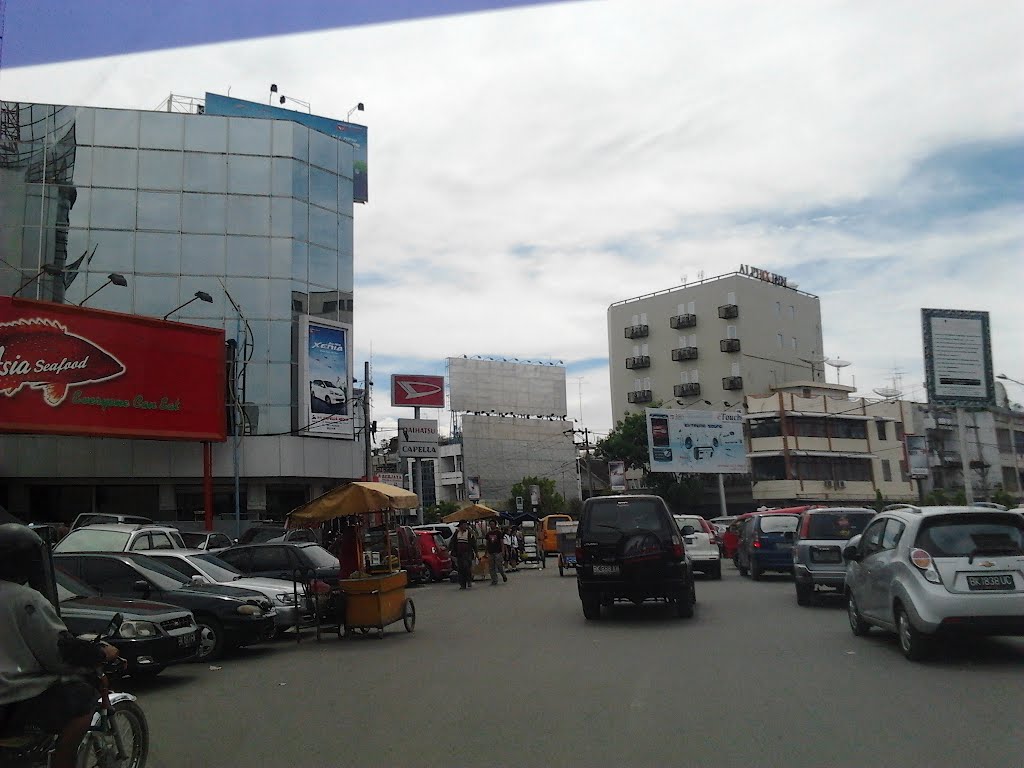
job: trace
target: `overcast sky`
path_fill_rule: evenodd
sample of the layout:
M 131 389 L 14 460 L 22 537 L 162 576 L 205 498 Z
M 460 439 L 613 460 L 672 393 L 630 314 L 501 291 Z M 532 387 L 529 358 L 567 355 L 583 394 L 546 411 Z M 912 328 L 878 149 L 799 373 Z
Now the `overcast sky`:
M 1024 381 L 1024 324 L 1019 306 L 1024 262 L 1024 2 L 680 2 L 614 0 L 561 3 L 2 70 L 0 98 L 111 107 L 154 108 L 170 93 L 201 96 L 207 90 L 265 102 L 271 81 L 325 116 L 343 117 L 358 100 L 367 106 L 358 116 L 369 126 L 369 205 L 355 207 L 355 370 L 373 360 L 377 419 L 409 414 L 388 408 L 387 384 L 390 373 L 444 373 L 444 358 L 462 354 L 566 362 L 569 414 L 601 434 L 615 423 L 609 396 L 606 310 L 610 303 L 752 264 L 786 276 L 821 298 L 825 354 L 853 361 L 842 376 L 866 394 L 892 384 L 893 369 L 901 370 L 904 396 L 924 401 L 920 307 L 989 310 L 995 370 Z M 1010 399 L 1024 402 L 1024 388 L 1009 384 Z

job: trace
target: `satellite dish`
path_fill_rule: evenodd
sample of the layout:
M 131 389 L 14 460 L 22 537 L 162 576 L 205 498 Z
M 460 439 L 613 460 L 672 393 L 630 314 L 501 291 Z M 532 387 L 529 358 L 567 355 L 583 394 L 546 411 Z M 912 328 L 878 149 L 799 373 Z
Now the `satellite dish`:
M 824 359 L 825 364 L 837 369 L 837 384 L 841 382 L 841 377 L 840 373 L 841 369 L 851 365 L 851 362 L 838 358 Z
M 901 391 L 895 388 L 887 387 L 881 387 L 873 389 L 874 393 L 884 398 L 889 399 L 898 397 L 901 393 Z

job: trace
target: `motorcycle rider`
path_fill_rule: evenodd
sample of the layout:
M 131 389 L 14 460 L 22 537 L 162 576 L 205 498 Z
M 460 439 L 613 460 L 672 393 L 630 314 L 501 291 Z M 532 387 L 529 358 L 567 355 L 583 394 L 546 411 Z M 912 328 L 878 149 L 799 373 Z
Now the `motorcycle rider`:
M 98 644 L 76 638 L 70 633 L 52 605 L 43 594 L 26 585 L 35 560 L 44 546 L 39 536 L 26 526 L 12 523 L 0 525 L 0 727 L 5 731 L 19 730 L 30 724 L 58 736 L 51 764 L 52 768 L 73 768 L 79 746 L 90 725 L 99 693 L 76 673 L 76 668 L 95 666 L 118 656 L 117 649 L 105 643 Z

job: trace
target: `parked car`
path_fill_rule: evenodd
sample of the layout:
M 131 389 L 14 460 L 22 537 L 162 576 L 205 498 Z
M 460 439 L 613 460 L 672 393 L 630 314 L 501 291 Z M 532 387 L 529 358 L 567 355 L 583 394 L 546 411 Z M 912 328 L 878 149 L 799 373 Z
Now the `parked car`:
M 439 533 L 445 542 L 449 542 L 454 532 L 457 528 L 457 523 L 433 523 L 431 524 L 424 524 L 411 526 L 414 531 L 428 530 Z
M 120 524 L 139 525 L 154 524 L 153 520 L 147 517 L 135 515 L 100 513 L 81 513 L 75 519 L 70 527 L 72 531 L 78 528 L 90 525 L 103 524 Z
M 797 603 L 802 606 L 808 606 L 819 589 L 842 593 L 846 571 L 846 565 L 841 552 L 853 537 L 861 534 L 876 513 L 872 509 L 860 507 L 821 507 L 807 510 L 801 516 L 792 552 L 792 557 Z
M 716 580 L 721 579 L 721 554 L 719 550 L 717 537 L 711 525 L 702 517 L 695 515 L 677 515 L 673 516 L 682 536 L 687 554 L 692 562 L 693 568 Z
M 54 553 L 144 551 L 166 549 L 185 549 L 186 547 L 177 529 L 153 524 L 136 524 L 115 523 L 111 524 L 95 524 L 73 530 L 54 546 Z
M 217 555 L 199 550 L 163 550 L 149 554 L 194 583 L 223 584 L 261 592 L 271 602 L 276 611 L 276 625 L 280 631 L 312 620 L 313 605 L 307 605 L 304 587 L 290 580 L 255 577 L 247 576 Z
M 213 531 L 181 531 L 180 535 L 186 546 L 190 549 L 201 550 L 209 552 L 224 549 L 233 545 L 233 540 L 224 533 Z
M 737 518 L 736 516 L 722 516 L 713 518 L 708 521 L 714 528 L 720 539 L 728 528 Z
M 845 583 L 849 624 L 854 635 L 865 635 L 873 625 L 896 633 L 903 654 L 912 661 L 926 658 L 940 639 L 952 636 L 993 635 L 1024 636 L 1024 575 L 1021 571 L 1021 557 L 1024 553 L 1024 519 L 1019 513 L 981 508 L 948 506 L 907 508 L 880 513 L 843 552 L 848 565 Z
M 557 529 L 557 523 L 562 522 L 573 522 L 572 517 L 564 514 L 553 514 L 542 517 L 538 524 L 538 533 L 545 556 L 558 553 Z
M 77 636 L 94 635 L 105 631 L 115 613 L 121 613 L 124 620 L 116 634 L 109 642 L 117 648 L 122 659 L 126 662 L 128 675 L 153 677 L 170 665 L 189 660 L 195 656 L 198 646 L 198 630 L 191 612 L 173 605 L 143 600 L 124 600 L 112 597 L 101 597 L 96 591 L 59 569 L 55 570 L 61 617 L 71 633 Z
M 297 575 L 304 580 L 321 581 L 329 587 L 336 586 L 340 575 L 340 564 L 337 558 L 318 544 L 306 542 L 283 542 L 279 543 L 237 545 L 218 553 L 219 557 L 247 576 L 292 580 Z
M 415 531 L 409 526 L 398 526 L 396 534 L 398 542 L 400 564 L 403 569 L 407 571 L 409 580 L 416 583 L 428 583 L 431 579 L 431 573 L 423 558 L 419 538 Z
M 250 590 L 221 585 L 196 585 L 161 562 L 137 553 L 90 553 L 55 554 L 54 560 L 57 567 L 96 590 L 102 597 L 139 598 L 168 603 L 191 611 L 195 618 L 199 636 L 196 660 L 205 661 L 217 658 L 227 649 L 256 643 L 273 635 L 275 630 L 276 610 L 263 594 Z
M 443 537 L 440 533 L 430 530 L 414 530 L 418 538 L 423 560 L 430 572 L 430 576 L 433 581 L 440 581 L 450 576 L 453 568 L 453 561 Z
M 760 512 L 746 516 L 741 525 L 737 553 L 737 563 L 740 574 L 744 576 L 750 575 L 753 580 L 758 581 L 767 570 L 790 574 L 793 572 L 792 550 L 797 528 L 800 520 L 800 514 L 781 514 L 777 512 Z
M 667 506 L 661 497 L 650 495 L 620 495 L 589 498 L 584 504 L 577 531 L 577 585 L 585 619 L 599 620 L 602 606 L 611 606 L 615 600 L 627 600 L 638 605 L 647 600 L 663 600 L 673 605 L 678 616 L 689 619 L 693 614 L 696 597 L 692 566 L 679 531 Z
M 286 529 L 284 525 L 278 524 L 260 524 L 252 526 L 243 532 L 237 543 L 242 544 L 254 544 L 272 542 L 304 542 L 319 543 L 316 532 L 311 529 Z

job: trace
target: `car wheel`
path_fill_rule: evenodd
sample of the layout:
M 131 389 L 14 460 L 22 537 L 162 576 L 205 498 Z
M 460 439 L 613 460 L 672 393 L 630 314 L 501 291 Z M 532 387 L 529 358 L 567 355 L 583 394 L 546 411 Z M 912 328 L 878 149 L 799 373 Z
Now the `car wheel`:
M 852 633 L 856 636 L 863 636 L 867 634 L 871 626 L 864 621 L 859 612 L 858 607 L 852 593 L 847 593 L 847 609 L 849 622 Z
M 200 615 L 196 617 L 199 642 L 195 658 L 195 662 L 206 662 L 219 658 L 223 652 L 225 644 L 224 630 L 218 620 L 210 616 Z
M 812 601 L 812 597 L 813 589 L 812 585 L 808 585 L 800 582 L 795 582 L 797 602 L 799 606 L 809 606 Z
M 333 404 L 329 395 L 325 395 L 324 400 L 324 401 L 327 406 L 331 406 Z
M 928 657 L 932 649 L 932 639 L 919 631 L 914 627 L 905 608 L 900 604 L 896 610 L 896 623 L 898 638 L 902 652 L 907 659 L 913 661 L 919 661 Z
M 599 620 L 601 616 L 601 601 L 599 596 L 587 596 L 581 598 L 582 606 L 584 615 L 587 620 L 594 621 Z
M 742 561 L 741 561 L 738 556 L 735 560 L 736 566 L 741 576 L 745 577 L 748 576 L 748 571 L 747 567 L 743 565 Z
M 710 575 L 713 580 L 722 580 L 722 570 L 721 561 L 715 563 Z
M 752 559 L 749 564 L 750 576 L 754 581 L 760 581 L 762 577 L 763 572 L 760 566 L 757 561 Z
M 692 618 L 694 614 L 695 593 L 695 589 L 691 583 L 690 589 L 685 590 L 684 594 L 679 595 L 675 600 L 675 609 L 676 615 L 680 618 Z

